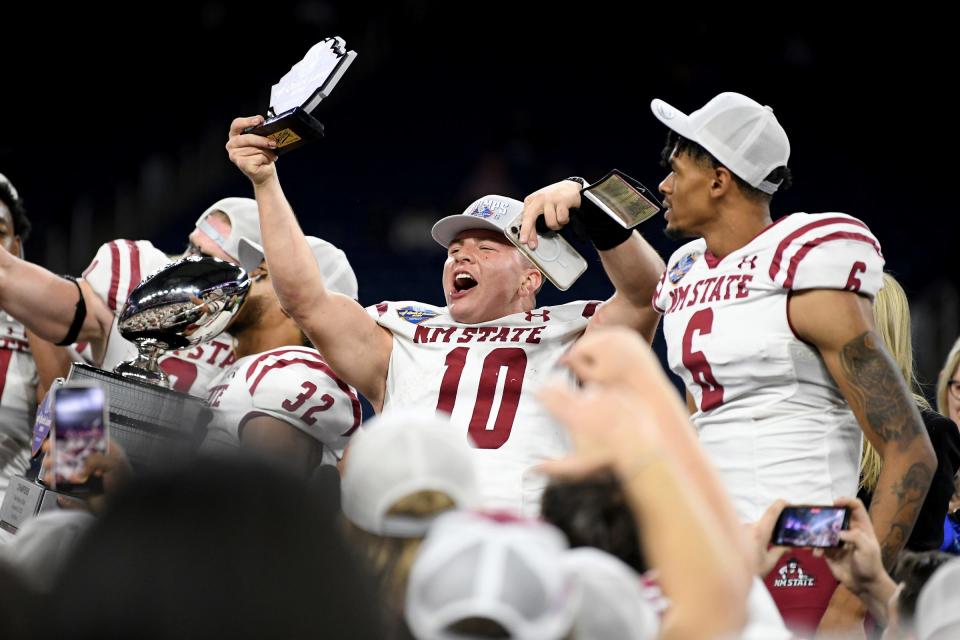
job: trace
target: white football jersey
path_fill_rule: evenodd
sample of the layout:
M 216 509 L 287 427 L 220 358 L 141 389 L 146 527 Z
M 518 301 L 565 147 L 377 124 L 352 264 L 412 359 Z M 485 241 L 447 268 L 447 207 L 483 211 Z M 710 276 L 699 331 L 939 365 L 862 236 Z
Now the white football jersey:
M 795 214 L 777 220 L 744 246 L 720 260 L 710 253 L 702 239 L 687 243 L 673 254 L 654 296 L 654 307 L 664 315 L 664 330 L 670 368 L 681 377 L 699 409 L 692 417 L 705 448 L 720 472 L 742 519 L 754 522 L 775 499 L 783 498 L 793 503 L 832 504 L 834 497 L 856 495 L 862 434 L 859 425 L 816 349 L 796 337 L 790 325 L 787 301 L 792 290 L 831 289 L 855 291 L 872 298 L 881 287 L 884 261 L 878 241 L 862 222 L 843 213 Z
M 33 422 L 37 404 L 36 398 L 37 372 L 23 325 L 0 309 L 0 500 L 2 500 L 10 477 L 22 474 L 28 466 Z
M 354 389 L 338 378 L 314 348 L 286 346 L 241 358 L 210 384 L 208 401 L 214 414 L 202 449 L 212 453 L 233 452 L 239 445 L 239 439 L 246 422 L 258 416 L 272 416 L 304 432 L 324 445 L 323 463 L 334 463 L 340 458 L 349 438 L 361 423 L 361 407 Z
M 83 273 L 83 277 L 91 287 L 107 304 L 115 316 L 119 315 L 131 291 L 147 276 L 170 263 L 172 259 L 147 241 L 115 240 L 101 246 L 92 262 Z M 170 378 L 172 388 L 178 391 L 205 398 L 210 381 L 236 361 L 232 337 L 224 332 L 214 339 L 196 347 L 172 352 L 163 356 L 159 362 L 162 369 Z M 135 345 L 120 336 L 115 319 L 112 326 L 101 368 L 111 371 L 121 362 L 133 359 L 138 354 Z M 75 348 L 87 362 L 93 362 L 90 346 L 80 343 Z
M 573 376 L 556 362 L 582 333 L 599 303 L 581 301 L 523 312 L 481 324 L 456 323 L 445 309 L 416 302 L 385 302 L 368 308 L 368 313 L 393 334 L 393 345 L 387 376 L 383 412 L 396 407 L 449 413 L 453 428 L 461 430 L 474 449 L 483 506 L 537 514 L 545 480 L 526 473 L 530 468 L 547 459 L 562 457 L 570 448 L 563 428 L 552 420 L 534 396 L 538 388 L 554 375 Z

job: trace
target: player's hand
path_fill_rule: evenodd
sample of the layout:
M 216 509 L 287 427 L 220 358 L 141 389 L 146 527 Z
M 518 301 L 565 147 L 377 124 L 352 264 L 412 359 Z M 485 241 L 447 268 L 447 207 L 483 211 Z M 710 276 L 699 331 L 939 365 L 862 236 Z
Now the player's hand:
M 648 344 L 635 331 L 621 327 L 610 327 L 588 332 L 578 340 L 561 361 L 583 382 L 630 389 L 638 397 L 656 396 L 672 386 L 666 377 L 658 360 Z
M 564 384 L 544 385 L 538 396 L 545 408 L 567 428 L 573 444 L 572 452 L 564 459 L 543 463 L 538 470 L 550 475 L 570 477 L 585 477 L 602 471 L 611 470 L 621 475 L 628 474 L 638 460 L 648 459 L 652 455 L 657 455 L 661 447 L 661 440 L 643 406 L 622 390 L 594 386 L 576 389 Z
M 249 117 L 237 118 L 231 123 L 228 140 L 226 147 L 230 159 L 255 185 L 259 185 L 276 175 L 275 162 L 277 158 L 275 141 L 259 135 L 242 133 L 245 128 L 261 125 L 265 121 L 261 115 Z
M 770 505 L 757 522 L 746 524 L 748 536 L 753 543 L 755 551 L 755 574 L 762 578 L 769 574 L 774 568 L 781 557 L 788 549 L 784 546 L 775 546 L 770 544 L 774 529 L 781 512 L 787 504 L 786 500 L 779 499 Z
M 844 544 L 839 547 L 813 550 L 815 556 L 823 556 L 835 578 L 854 594 L 860 595 L 874 587 L 886 574 L 882 562 L 881 551 L 868 513 L 862 502 L 855 498 L 838 498 L 835 502 L 835 506 L 848 507 L 851 511 L 849 529 L 840 531 L 839 536 Z
M 570 222 L 570 209 L 579 207 L 581 202 L 580 195 L 581 184 L 570 180 L 563 180 L 543 188 L 525 197 L 519 240 L 531 249 L 536 249 L 538 241 L 535 226 L 538 218 L 542 215 L 548 228 L 557 231 Z

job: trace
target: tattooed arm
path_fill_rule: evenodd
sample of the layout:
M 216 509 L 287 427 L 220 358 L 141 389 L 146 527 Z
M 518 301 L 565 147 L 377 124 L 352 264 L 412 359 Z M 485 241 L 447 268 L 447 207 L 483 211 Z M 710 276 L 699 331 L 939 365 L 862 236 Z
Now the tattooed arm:
M 875 331 L 870 300 L 853 292 L 826 290 L 811 290 L 791 295 L 789 306 L 789 316 L 797 336 L 817 347 L 827 367 L 853 411 L 864 433 L 883 458 L 883 468 L 874 493 L 870 513 L 881 548 L 884 565 L 889 571 L 909 537 L 937 466 L 937 460 L 916 406 L 907 388 L 905 380 Z M 831 603 L 845 599 L 840 589 Z

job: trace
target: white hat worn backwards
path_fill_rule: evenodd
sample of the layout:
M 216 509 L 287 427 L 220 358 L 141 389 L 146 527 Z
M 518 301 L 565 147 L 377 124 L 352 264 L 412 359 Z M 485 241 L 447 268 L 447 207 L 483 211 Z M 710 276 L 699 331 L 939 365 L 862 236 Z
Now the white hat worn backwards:
M 209 236 L 227 255 L 240 262 L 239 243 L 241 238 L 246 238 L 257 244 L 262 244 L 258 208 L 255 200 L 249 198 L 232 197 L 219 200 L 208 208 L 198 219 L 195 226 Z M 230 236 L 225 237 L 218 232 L 206 219 L 216 211 L 221 211 L 227 216 L 231 224 Z
M 435 223 L 431 232 L 433 238 L 444 247 L 448 246 L 458 234 L 464 231 L 474 229 L 484 229 L 503 233 L 509 223 L 513 221 L 523 210 L 523 203 L 511 198 L 495 195 L 487 195 L 475 201 L 465 209 L 463 213 L 445 217 Z
M 328 290 L 342 294 L 355 300 L 358 300 L 358 283 L 354 272 L 344 252 L 329 242 L 312 236 L 306 236 L 307 242 L 315 258 L 323 279 L 324 285 Z M 238 260 L 243 268 L 249 273 L 258 268 L 265 255 L 260 242 L 244 237 L 240 239 Z
M 788 165 L 790 146 L 786 133 L 776 118 L 771 107 L 761 105 L 747 96 L 732 92 L 725 92 L 716 96 L 701 108 L 687 115 L 658 98 L 651 101 L 651 109 L 658 120 L 679 135 L 700 145 L 731 171 L 750 185 L 768 194 L 773 194 L 780 184 L 764 180 L 775 168 Z
M 653 606 L 644 597 L 640 575 L 615 556 L 595 548 L 583 547 L 565 552 L 562 564 L 580 586 L 581 598 L 574 623 L 574 638 L 613 640 L 642 640 L 656 638 L 659 627 L 659 618 Z
M 341 482 L 341 504 L 344 515 L 356 526 L 372 534 L 399 537 L 423 537 L 437 515 L 422 517 L 389 514 L 390 509 L 401 499 L 422 491 L 438 491 L 450 497 L 457 509 L 476 507 L 479 499 L 478 483 L 471 449 L 461 432 L 451 427 L 449 421 L 428 412 L 400 409 L 376 417 L 365 423 L 352 437 Z
M 949 561 L 937 569 L 922 588 L 917 601 L 914 619 L 917 640 L 945 640 L 949 638 L 960 638 L 960 585 L 960 557 Z
M 457 511 L 441 515 L 431 529 L 412 566 L 406 591 L 405 618 L 414 636 L 421 640 L 442 640 L 466 637 L 451 630 L 451 626 L 466 619 L 477 618 L 492 620 L 504 628 L 511 638 L 522 640 L 548 640 L 564 638 L 570 631 L 580 595 L 576 583 L 562 565 L 561 556 L 568 548 L 563 534 L 553 526 L 540 521 L 513 519 L 509 521 L 473 512 Z

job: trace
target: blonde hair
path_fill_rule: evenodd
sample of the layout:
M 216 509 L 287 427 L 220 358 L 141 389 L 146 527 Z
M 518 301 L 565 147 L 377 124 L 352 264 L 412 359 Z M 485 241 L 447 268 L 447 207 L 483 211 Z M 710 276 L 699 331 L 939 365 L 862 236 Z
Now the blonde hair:
M 877 331 L 897 365 L 917 405 L 922 409 L 930 410 L 930 404 L 922 394 L 914 367 L 912 345 L 910 311 L 907 296 L 897 280 L 891 274 L 883 273 L 883 288 L 876 295 L 873 306 L 873 312 Z M 882 458 L 870 442 L 864 438 L 860 469 L 860 487 L 873 492 L 882 469 Z
M 348 537 L 355 544 L 379 583 L 382 600 L 395 615 L 402 615 L 405 598 L 406 585 L 410 569 L 422 542 L 422 538 L 401 538 L 377 535 L 361 529 L 348 520 L 344 519 Z M 445 493 L 434 491 L 421 491 L 400 499 L 388 510 L 388 515 L 401 516 L 424 517 L 433 516 L 456 507 L 453 499 Z
M 949 418 L 947 396 L 949 381 L 956 372 L 959 364 L 960 366 L 960 338 L 958 338 L 953 345 L 939 374 L 936 390 L 937 411 Z

